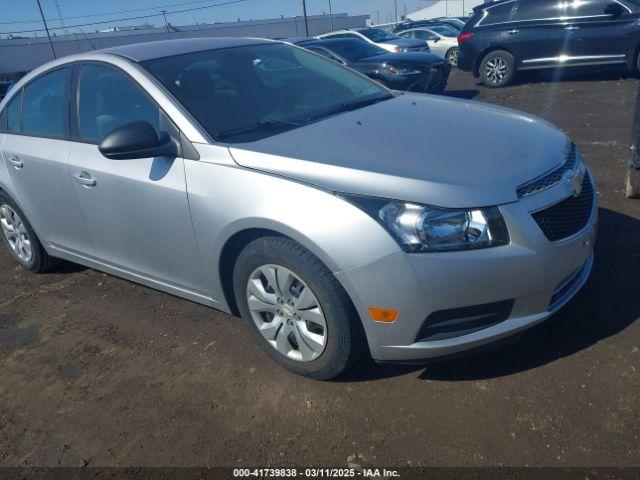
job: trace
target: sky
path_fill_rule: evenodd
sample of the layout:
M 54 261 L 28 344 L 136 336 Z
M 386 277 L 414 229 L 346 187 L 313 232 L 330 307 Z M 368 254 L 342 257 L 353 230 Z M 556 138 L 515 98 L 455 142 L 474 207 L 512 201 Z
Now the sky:
M 188 12 L 168 14 L 168 22 L 177 25 L 220 22 L 228 21 L 271 18 L 286 16 L 302 15 L 301 0 L 112 0 L 105 1 L 90 0 L 57 0 L 63 18 L 67 26 L 84 24 L 108 20 L 109 23 L 80 27 L 85 31 L 101 30 L 116 25 L 128 25 L 149 23 L 157 26 L 165 24 L 162 16 L 134 19 L 124 22 L 119 19 L 160 13 L 163 9 L 168 12 L 193 8 L 200 9 Z M 37 6 L 36 0 L 0 0 L 0 34 L 4 37 L 7 33 L 43 28 Z M 394 0 L 331 0 L 333 13 L 363 14 L 370 15 L 373 21 L 377 23 L 378 15 L 382 23 L 392 21 L 394 14 Z M 40 0 L 50 28 L 61 26 L 56 7 L 56 0 Z M 397 0 L 398 14 L 403 15 L 405 7 L 409 13 L 430 4 L 429 0 Z M 308 15 L 314 15 L 329 11 L 329 0 L 306 0 Z M 207 8 L 200 7 L 231 2 L 236 3 Z M 122 12 L 99 16 L 83 17 L 87 15 L 102 14 L 108 12 Z M 62 35 L 64 30 L 53 30 Z M 30 35 L 24 32 L 19 35 Z M 81 16 L 84 18 L 68 18 Z M 18 23 L 32 21 L 32 23 Z

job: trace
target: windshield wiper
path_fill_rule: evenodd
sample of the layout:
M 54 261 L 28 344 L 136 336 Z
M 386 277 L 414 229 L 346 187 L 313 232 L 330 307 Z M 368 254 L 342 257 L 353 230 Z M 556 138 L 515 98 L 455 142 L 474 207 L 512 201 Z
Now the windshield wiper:
M 391 95 L 384 95 L 382 96 L 368 97 L 352 99 L 341 103 L 306 119 L 308 122 L 315 121 L 333 115 L 344 112 L 356 110 L 394 97 Z
M 252 133 L 260 131 L 268 131 L 291 127 L 299 127 L 304 125 L 304 124 L 296 122 L 281 120 L 264 120 L 248 126 L 219 132 L 216 136 L 217 141 L 231 137 L 248 133 Z

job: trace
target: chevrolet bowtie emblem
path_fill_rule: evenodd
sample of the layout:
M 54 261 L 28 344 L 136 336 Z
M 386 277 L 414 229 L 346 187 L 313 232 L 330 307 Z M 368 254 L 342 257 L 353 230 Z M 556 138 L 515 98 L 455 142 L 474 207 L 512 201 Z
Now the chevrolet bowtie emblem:
M 582 186 L 585 174 L 585 171 L 583 167 L 578 167 L 570 179 L 570 186 L 572 191 L 573 191 L 572 195 L 574 198 L 579 196 L 582 192 L 583 186 Z

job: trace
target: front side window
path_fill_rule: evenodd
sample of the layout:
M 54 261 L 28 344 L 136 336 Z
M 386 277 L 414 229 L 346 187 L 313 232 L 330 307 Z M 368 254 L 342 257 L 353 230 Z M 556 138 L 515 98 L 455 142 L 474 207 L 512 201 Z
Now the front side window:
M 112 67 L 98 64 L 87 64 L 82 66 L 79 82 L 78 109 L 78 125 L 80 137 L 93 142 L 99 142 L 107 135 L 115 129 L 128 123 L 139 121 L 149 122 L 159 133 L 160 111 L 156 104 L 147 96 L 140 86 L 124 73 Z
M 22 132 L 29 135 L 40 136 L 63 137 L 67 135 L 68 125 L 68 97 L 67 92 L 70 72 L 70 68 L 62 68 L 41 76 L 27 85 L 23 91 Z
M 18 133 L 22 131 L 22 90 L 10 101 L 6 108 L 7 118 L 7 129 L 9 132 Z
M 215 140 L 231 143 L 256 140 L 307 124 L 333 114 L 362 106 L 366 103 L 392 98 L 390 92 L 383 87 L 333 62 L 301 49 L 283 44 L 264 44 L 260 45 L 214 50 L 152 60 L 142 63 L 184 106 Z

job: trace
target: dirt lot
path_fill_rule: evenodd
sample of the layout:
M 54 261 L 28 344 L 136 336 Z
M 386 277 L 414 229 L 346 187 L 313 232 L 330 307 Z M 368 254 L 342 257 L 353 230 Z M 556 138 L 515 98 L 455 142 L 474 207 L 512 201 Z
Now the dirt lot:
M 487 465 L 600 466 L 640 465 L 640 219 L 640 202 L 624 199 L 623 185 L 637 81 L 612 73 L 579 73 L 552 84 L 546 76 L 531 77 L 531 82 L 491 92 L 479 86 L 468 76 L 454 71 L 450 84 L 450 94 L 525 110 L 554 122 L 571 135 L 596 173 L 601 210 L 596 264 L 589 284 L 565 309 L 512 346 L 479 356 L 423 367 L 377 366 L 364 362 L 341 382 L 321 383 L 303 379 L 277 368 L 255 345 L 239 319 L 81 267 L 69 266 L 52 274 L 37 277 L 22 271 L 3 250 L 0 259 L 0 465 L 228 466 L 347 465 L 348 456 L 359 455 L 357 462 L 367 466 L 483 466 Z

